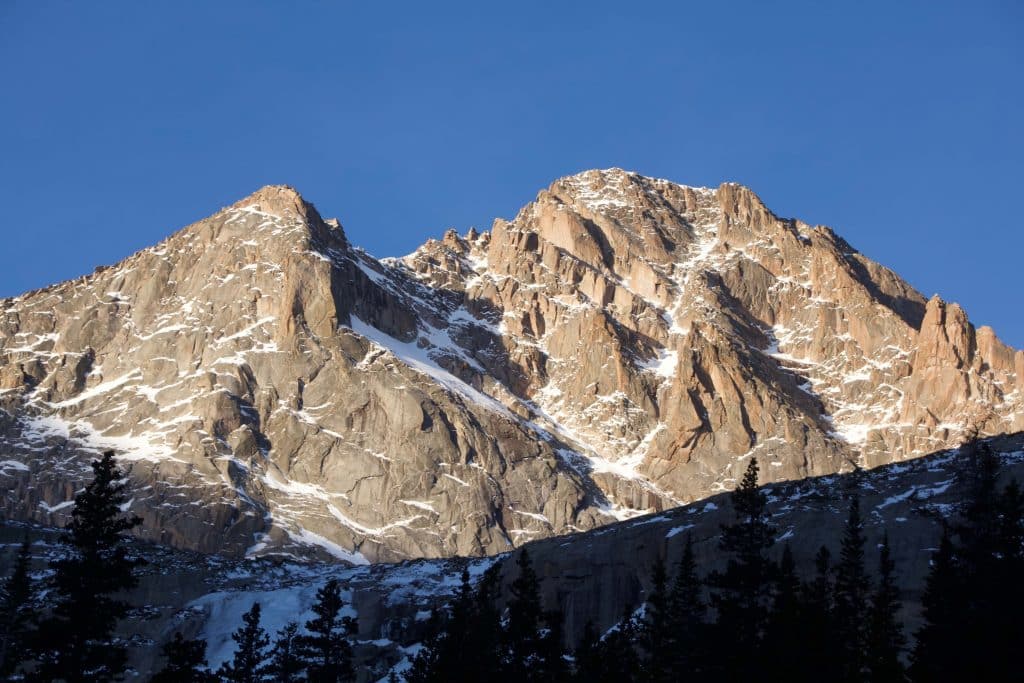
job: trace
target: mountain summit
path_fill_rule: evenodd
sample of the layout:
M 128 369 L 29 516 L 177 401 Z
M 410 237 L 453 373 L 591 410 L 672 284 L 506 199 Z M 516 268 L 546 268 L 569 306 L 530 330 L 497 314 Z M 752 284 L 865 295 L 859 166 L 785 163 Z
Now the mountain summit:
M 0 479 L 4 514 L 51 524 L 62 519 L 90 458 L 106 447 L 120 451 L 139 483 L 131 509 L 144 518 L 143 536 L 175 546 L 240 555 L 326 553 L 356 563 L 419 557 L 490 554 L 540 537 L 582 530 L 732 488 L 753 454 L 762 462 L 765 481 L 792 480 L 913 458 L 981 436 L 1024 430 L 1024 353 L 1005 346 L 987 326 L 976 330 L 958 305 L 923 297 L 891 271 L 867 259 L 827 228 L 777 217 L 746 187 L 692 188 L 611 168 L 556 180 L 511 221 L 496 220 L 490 232 L 448 233 L 401 259 L 376 259 L 350 244 L 337 220 L 325 220 L 291 187 L 270 186 L 122 262 L 84 277 L 0 302 Z

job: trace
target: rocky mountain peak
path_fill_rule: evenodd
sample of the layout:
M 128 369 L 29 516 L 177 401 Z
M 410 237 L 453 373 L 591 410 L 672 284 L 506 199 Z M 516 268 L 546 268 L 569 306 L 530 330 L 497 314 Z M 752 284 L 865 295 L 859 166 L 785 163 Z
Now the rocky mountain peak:
M 926 305 L 925 314 L 921 326 L 918 347 L 919 353 L 933 365 L 950 365 L 957 369 L 961 369 L 969 364 L 975 352 L 975 331 L 962 308 L 956 303 L 946 303 L 937 295 L 933 295 Z
M 248 207 L 284 218 L 290 215 L 295 216 L 305 216 L 311 207 L 294 187 L 287 185 L 266 185 L 231 206 L 232 209 L 243 209 Z
M 558 179 L 509 221 L 497 219 L 489 233 L 449 231 L 402 259 L 377 259 L 349 244 L 338 221 L 325 220 L 290 186 L 269 186 L 116 265 L 79 279 L 1 302 L 0 311 L 0 476 L 8 492 L 2 503 L 6 515 L 58 523 L 92 453 L 113 447 L 132 463 L 142 491 L 133 504 L 151 538 L 180 546 L 242 554 L 321 552 L 355 562 L 413 557 L 495 553 L 537 537 L 582 530 L 732 488 L 751 455 L 762 461 L 765 481 L 793 480 L 918 457 L 968 437 L 1024 429 L 1024 353 L 1003 345 L 989 328 L 974 329 L 958 305 L 925 299 L 894 273 L 860 254 L 828 228 L 777 217 L 746 187 L 693 188 L 612 168 Z
M 155 247 L 142 251 L 139 255 L 154 254 L 165 257 L 169 250 L 191 251 L 200 245 L 236 253 L 240 250 L 257 260 L 276 261 L 282 267 L 289 254 L 310 253 L 314 255 L 323 247 L 348 249 L 343 229 L 337 220 L 322 218 L 314 206 L 306 201 L 295 188 L 285 185 L 269 185 L 224 208 L 208 218 L 188 226 Z M 257 259 L 256 250 L 263 254 Z

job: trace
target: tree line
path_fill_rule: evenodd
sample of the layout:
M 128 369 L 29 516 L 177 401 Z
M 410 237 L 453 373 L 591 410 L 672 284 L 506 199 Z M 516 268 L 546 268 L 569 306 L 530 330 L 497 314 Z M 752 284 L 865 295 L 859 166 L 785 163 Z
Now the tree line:
M 162 649 L 167 664 L 151 679 L 153 683 L 195 682 L 260 683 L 309 681 L 316 683 L 335 683 L 355 680 L 350 639 L 357 629 L 355 618 L 341 615 L 344 606 L 339 581 L 330 578 L 318 591 L 312 610 L 315 616 L 305 623 L 305 632 L 300 632 L 298 622 L 290 622 L 279 631 L 274 644 L 260 623 L 261 605 L 257 601 L 242 617 L 242 626 L 231 635 L 236 647 L 232 660 L 223 664 L 214 674 L 209 672 L 205 657 L 205 642 L 197 639 L 186 639 L 179 633 Z
M 130 606 L 121 596 L 136 586 L 142 561 L 129 556 L 125 533 L 142 522 L 138 517 L 125 514 L 128 480 L 116 463 L 112 451 L 92 463 L 93 479 L 76 497 L 71 521 L 62 534 L 63 558 L 49 562 L 53 575 L 44 580 L 33 580 L 31 569 L 31 545 L 27 538 L 21 545 L 12 571 L 0 588 L 0 680 L 85 682 L 122 680 L 128 671 L 128 643 L 115 635 L 116 626 L 129 614 Z M 297 623 L 287 624 L 273 642 L 260 624 L 261 604 L 254 603 L 232 636 L 236 648 L 232 659 L 211 672 L 206 659 L 206 642 L 177 633 L 163 646 L 161 667 L 151 679 L 155 683 L 248 683 L 308 681 L 318 683 L 337 683 L 355 680 L 350 639 L 357 627 L 355 619 L 342 615 L 344 605 L 338 580 L 331 579 L 317 591 L 312 617 L 301 630 Z
M 651 569 L 651 587 L 643 604 L 601 635 L 588 623 L 575 650 L 563 649 L 561 612 L 543 609 L 540 584 L 526 547 L 517 555 L 517 575 L 504 608 L 498 608 L 500 570 L 495 566 L 473 587 L 465 571 L 456 597 L 434 616 L 435 630 L 405 676 L 409 683 L 486 681 L 490 683 L 568 681 L 607 683 L 764 680 L 801 682 L 1004 681 L 1023 679 L 1015 656 L 1024 639 L 1024 497 L 1015 479 L 1000 490 L 997 481 L 1000 460 L 984 443 L 969 453 L 964 474 L 966 497 L 957 517 L 943 520 L 943 532 L 933 556 L 923 599 L 923 625 L 915 632 L 913 648 L 905 634 L 895 565 L 886 533 L 868 543 L 858 497 L 852 497 L 837 555 L 824 545 L 816 553 L 812 575 L 801 576 L 789 544 L 777 551 L 777 531 L 768 512 L 766 495 L 758 488 L 758 464 L 753 458 L 731 500 L 736 521 L 722 526 L 718 546 L 726 566 L 702 576 L 698 570 L 690 537 L 671 573 L 662 558 Z
M 627 609 L 618 624 L 601 634 L 589 623 L 575 649 L 566 648 L 561 611 L 543 605 L 541 583 L 526 547 L 517 553 L 515 578 L 503 592 L 500 564 L 492 565 L 475 584 L 466 569 L 454 598 L 431 616 L 429 635 L 403 678 L 409 683 L 480 681 L 626 683 L 749 679 L 860 682 L 979 680 L 1019 680 L 1014 654 L 1024 638 L 1020 620 L 1024 607 L 1024 496 L 1016 481 L 998 486 L 999 458 L 984 443 L 968 454 L 964 500 L 956 515 L 944 520 L 922 598 L 922 622 L 911 643 L 906 638 L 896 572 L 886 533 L 869 544 L 857 497 L 852 498 L 836 556 L 824 545 L 816 553 L 813 573 L 802 577 L 789 544 L 777 551 L 778 529 L 772 524 L 753 458 L 731 500 L 735 521 L 722 526 L 718 546 L 725 566 L 702 576 L 697 566 L 691 537 L 687 537 L 680 559 L 670 569 L 662 557 L 651 569 L 651 588 L 639 609 Z M 118 596 L 136 585 L 140 561 L 129 556 L 124 535 L 141 521 L 124 513 L 127 480 L 109 452 L 92 464 L 94 479 L 76 498 L 71 521 L 63 533 L 64 558 L 51 562 L 52 577 L 33 580 L 29 541 L 23 542 L 13 569 L 0 588 L 0 679 L 35 681 L 119 681 L 127 671 L 128 644 L 113 633 L 131 607 Z M 355 681 L 351 650 L 356 621 L 346 616 L 339 583 L 332 579 L 318 590 L 311 620 L 285 625 L 273 641 L 260 624 L 261 606 L 255 602 L 234 633 L 235 655 L 214 672 L 207 664 L 204 641 L 177 634 L 164 647 L 155 682 Z

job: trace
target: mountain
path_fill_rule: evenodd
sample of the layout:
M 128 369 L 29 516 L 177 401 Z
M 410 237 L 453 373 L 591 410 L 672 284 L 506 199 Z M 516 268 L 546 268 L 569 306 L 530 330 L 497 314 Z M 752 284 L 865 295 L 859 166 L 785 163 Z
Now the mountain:
M 763 463 L 763 481 L 780 482 L 869 468 L 922 456 L 973 438 L 1024 430 L 1024 354 L 1001 343 L 989 327 L 974 328 L 959 305 L 924 298 L 895 274 L 863 256 L 829 229 L 775 216 L 746 187 L 692 188 L 615 169 L 587 172 L 555 181 L 511 221 L 496 220 L 490 232 L 446 233 L 402 259 L 376 259 L 349 243 L 338 221 L 326 220 L 290 187 L 270 186 L 112 267 L 0 303 L 0 507 L 7 518 L 60 523 L 92 456 L 112 447 L 131 465 L 143 537 L 180 548 L 231 555 L 326 554 L 354 563 L 498 553 L 534 539 L 582 531 L 651 511 L 672 508 L 732 488 L 752 454 Z

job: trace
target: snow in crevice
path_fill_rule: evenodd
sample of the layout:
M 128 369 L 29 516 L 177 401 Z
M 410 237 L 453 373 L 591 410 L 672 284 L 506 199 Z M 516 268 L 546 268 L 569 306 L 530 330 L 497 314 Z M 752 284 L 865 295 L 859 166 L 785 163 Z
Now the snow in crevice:
M 803 380 L 799 388 L 818 399 L 828 412 L 821 418 L 831 425 L 831 436 L 857 449 L 863 448 L 873 431 L 906 428 L 897 419 L 902 404 L 903 392 L 891 383 L 873 382 L 874 371 L 889 372 L 896 363 L 907 362 L 909 352 L 899 347 L 890 345 L 880 349 L 875 357 L 865 357 L 850 334 L 834 336 L 830 343 L 845 345 L 856 353 L 852 358 L 846 349 L 831 355 L 824 361 L 806 357 L 803 351 L 813 343 L 815 329 L 799 322 L 789 326 L 777 323 L 765 332 L 770 342 L 762 352 L 777 362 L 781 368 Z M 847 398 L 847 387 L 852 386 L 860 391 L 862 396 L 858 401 Z
M 286 494 L 285 500 L 278 504 L 272 504 L 271 511 L 276 518 L 290 522 L 292 516 L 287 508 L 287 500 L 306 499 L 312 503 L 314 508 L 321 508 L 343 526 L 363 536 L 378 537 L 385 536 L 390 530 L 407 527 L 424 516 L 417 514 L 376 527 L 368 526 L 348 516 L 335 504 L 336 499 L 347 500 L 345 493 L 331 492 L 318 485 L 287 480 L 277 474 L 271 472 L 263 475 L 262 480 L 268 487 Z M 301 529 L 295 533 L 308 536 L 308 533 Z M 324 545 L 318 541 L 316 545 Z M 336 551 L 331 553 L 337 555 Z
M 353 565 L 366 565 L 370 564 L 366 557 L 357 551 L 350 550 L 320 535 L 301 527 L 294 531 L 286 528 L 285 531 L 291 539 L 302 545 L 319 547 L 333 557 Z
M 416 342 L 403 342 L 364 322 L 356 316 L 352 314 L 350 329 L 372 342 L 410 367 L 429 377 L 453 394 L 458 395 L 471 402 L 503 415 L 513 420 L 518 420 L 502 403 L 476 389 L 440 366 L 430 355 L 430 349 L 421 348 Z M 455 346 L 445 332 L 434 330 L 433 335 L 435 340 L 441 343 L 434 348 L 448 349 Z
M 677 293 L 676 297 L 664 314 L 670 336 L 689 334 L 689 328 L 682 322 L 687 311 L 687 297 L 691 299 L 691 305 L 699 305 L 707 303 L 698 287 L 694 286 L 696 276 L 701 276 L 706 270 L 716 270 L 723 265 L 722 259 L 715 252 L 720 243 L 718 235 L 718 224 L 721 218 L 718 208 L 704 207 L 698 211 L 692 223 L 693 231 L 693 241 L 689 244 L 686 257 L 672 266 L 669 278 L 673 283 Z
M 550 412 L 552 397 L 560 394 L 557 389 L 547 388 L 536 395 L 533 401 L 524 402 L 539 422 L 537 431 L 543 438 L 544 434 L 554 435 L 560 442 L 572 447 L 559 446 L 556 451 L 564 463 L 584 476 L 594 473 L 610 473 L 625 479 L 635 481 L 658 497 L 681 504 L 676 498 L 651 482 L 639 469 L 643 461 L 643 454 L 634 450 L 624 457 L 613 459 L 605 457 L 592 447 L 587 439 L 574 428 L 575 419 L 564 411 Z M 601 511 L 617 519 L 626 519 L 648 512 L 620 506 L 610 501 Z
M 678 352 L 673 349 L 662 348 L 658 351 L 656 356 L 639 364 L 640 369 L 652 372 L 665 380 L 669 380 L 674 377 L 678 363 Z
M 182 463 L 186 462 L 176 457 L 173 449 L 163 441 L 164 434 L 147 432 L 139 435 L 114 435 L 98 430 L 86 420 L 67 420 L 55 414 L 47 415 L 27 415 L 20 418 L 23 442 L 30 450 L 34 447 L 44 447 L 48 440 L 53 437 L 70 442 L 77 448 L 97 453 L 107 450 L 117 451 L 120 459 L 131 462 L 141 460 L 156 462 L 167 460 Z

